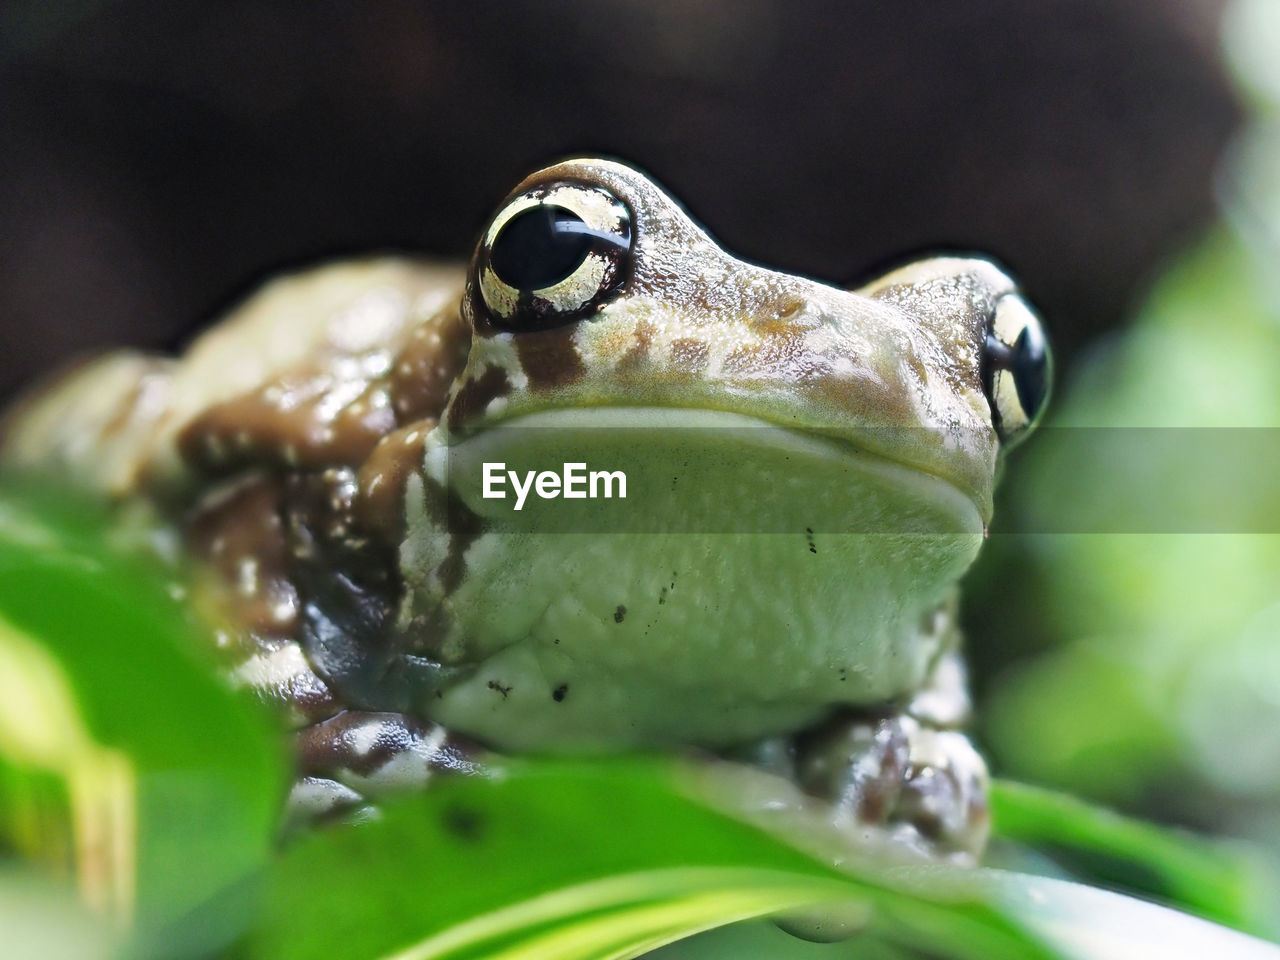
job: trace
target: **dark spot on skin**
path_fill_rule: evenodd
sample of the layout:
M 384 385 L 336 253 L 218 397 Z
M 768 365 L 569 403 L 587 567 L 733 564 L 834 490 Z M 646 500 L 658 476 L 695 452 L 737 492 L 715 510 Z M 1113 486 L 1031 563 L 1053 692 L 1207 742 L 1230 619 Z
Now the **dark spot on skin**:
M 481 415 L 490 402 L 510 392 L 511 385 L 504 370 L 497 367 L 489 367 L 478 378 L 466 381 L 452 401 L 448 410 L 448 424 L 451 429 L 457 431 L 463 429 L 468 422 Z
M 397 649 L 405 655 L 437 661 L 442 657 L 440 640 L 447 635 L 451 623 L 448 612 L 438 605 L 429 610 L 413 616 L 405 627 L 395 630 L 398 637 Z
M 505 701 L 513 688 L 512 686 L 505 686 L 495 680 L 490 680 L 487 684 L 488 688 L 499 692 Z
M 475 842 L 480 839 L 484 830 L 485 821 L 480 812 L 470 808 L 455 805 L 445 809 L 442 814 L 442 825 L 446 831 L 461 840 L 468 842 Z
M 674 491 L 676 488 L 678 477 L 672 477 L 671 488 Z
M 847 680 L 847 668 L 841 667 L 838 671 L 840 681 L 843 682 Z
M 553 642 L 555 645 L 559 645 L 561 641 L 560 642 L 560 638 L 554 638 Z
M 286 514 L 292 555 L 291 576 L 298 592 L 299 614 L 297 637 L 313 669 L 327 683 L 333 685 L 348 703 L 359 702 L 375 690 L 381 709 L 405 710 L 409 703 L 409 691 L 396 676 L 387 676 L 400 660 L 404 636 L 394 628 L 402 587 L 397 571 L 395 551 L 390 546 L 357 539 L 333 538 L 315 497 L 324 491 L 325 479 L 299 477 L 290 486 L 292 500 Z M 319 516 L 321 524 L 311 526 Z
M 662 587 L 659 594 L 658 601 L 659 605 L 665 604 L 668 591 L 669 587 Z
M 566 696 L 568 688 L 568 684 L 562 683 L 555 688 L 552 693 L 552 697 L 555 702 L 562 702 Z
M 620 604 L 617 607 L 613 615 L 614 619 L 616 623 L 622 623 L 625 618 L 626 612 L 626 607 Z
M 522 367 L 534 389 L 549 389 L 570 385 L 582 379 L 585 370 L 572 339 L 576 324 L 550 330 L 520 334 L 514 338 L 514 344 Z
M 438 572 L 444 593 L 449 596 L 460 586 L 466 571 L 465 553 L 468 548 L 485 530 L 483 520 L 476 514 L 452 491 L 448 490 L 433 480 L 424 476 L 424 499 L 427 513 L 445 528 L 450 537 L 446 559 L 441 564 Z
M 817 554 L 817 550 L 814 539 L 814 531 L 810 528 L 806 528 L 806 534 L 809 552 Z

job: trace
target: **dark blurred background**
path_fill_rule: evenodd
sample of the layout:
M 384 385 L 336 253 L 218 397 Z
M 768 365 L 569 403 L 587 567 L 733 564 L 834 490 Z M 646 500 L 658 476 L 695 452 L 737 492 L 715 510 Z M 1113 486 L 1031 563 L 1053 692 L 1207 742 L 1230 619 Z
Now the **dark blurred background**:
M 345 253 L 392 247 L 463 257 L 494 203 L 528 171 L 569 153 L 613 154 L 650 170 L 733 251 L 768 264 L 843 283 L 919 249 L 950 247 L 988 251 L 1012 266 L 1047 315 L 1062 357 L 1123 316 L 1156 267 L 1209 216 L 1212 166 L 1241 115 L 1218 59 L 1219 0 L 1026 0 L 802 2 L 778 0 L 591 0 L 448 3 L 237 2 L 202 4 L 154 0 L 9 0 L 0 13 L 0 394 L 69 354 L 118 342 L 172 348 L 272 270 Z

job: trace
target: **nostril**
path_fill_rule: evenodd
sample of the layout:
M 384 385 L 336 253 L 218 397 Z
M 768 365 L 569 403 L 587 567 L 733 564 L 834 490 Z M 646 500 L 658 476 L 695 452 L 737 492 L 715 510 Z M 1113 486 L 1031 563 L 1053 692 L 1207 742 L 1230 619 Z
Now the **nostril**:
M 805 312 L 809 305 L 807 299 L 796 294 L 786 294 L 778 298 L 775 302 L 773 310 L 774 318 L 778 320 L 790 320 Z

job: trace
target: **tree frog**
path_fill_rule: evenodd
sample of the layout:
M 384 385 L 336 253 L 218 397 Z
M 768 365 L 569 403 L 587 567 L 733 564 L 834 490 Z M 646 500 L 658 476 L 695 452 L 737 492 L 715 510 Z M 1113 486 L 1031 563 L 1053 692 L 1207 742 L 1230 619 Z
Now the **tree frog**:
M 0 462 L 6 470 L 54 473 L 113 501 L 183 570 L 190 601 L 209 617 L 234 679 L 281 705 L 290 717 L 300 772 L 290 803 L 308 817 L 360 806 L 388 790 L 423 787 L 440 775 L 479 772 L 498 755 L 690 748 L 770 769 L 826 804 L 851 830 L 878 831 L 932 855 L 972 859 L 984 846 L 986 767 L 962 731 L 969 705 L 955 619 L 956 585 L 983 542 L 1001 451 L 1030 430 L 1047 400 L 1051 361 L 1040 322 L 1008 276 L 983 258 L 925 258 L 849 291 L 732 258 L 647 176 L 618 162 L 579 158 L 533 173 L 498 208 L 467 267 L 389 257 L 337 263 L 273 281 L 173 359 L 122 351 L 85 363 L 22 401 L 6 418 Z M 586 487 L 595 474 L 625 481 L 627 495 L 593 499 Z M 533 486 L 522 514 L 505 492 Z

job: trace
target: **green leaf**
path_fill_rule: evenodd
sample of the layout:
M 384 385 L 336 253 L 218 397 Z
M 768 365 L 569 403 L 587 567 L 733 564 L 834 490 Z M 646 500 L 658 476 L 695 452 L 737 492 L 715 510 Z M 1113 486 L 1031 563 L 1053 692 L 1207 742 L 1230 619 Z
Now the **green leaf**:
M 199 954 L 236 933 L 250 904 L 244 882 L 269 853 L 283 785 L 277 737 L 264 716 L 220 682 L 196 651 L 209 642 L 188 620 L 184 609 L 165 593 L 163 573 L 109 542 L 117 526 L 65 496 L 8 487 L 0 491 L 0 837 L 13 851 L 72 870 L 85 900 L 120 925 L 133 921 L 140 954 Z
M 111 929 L 79 904 L 73 890 L 51 882 L 34 871 L 0 867 L 0 940 L 6 960 L 108 960 L 116 945 Z
M 1151 825 L 1095 806 L 1068 795 L 1011 781 L 995 781 L 991 794 L 992 815 L 998 837 L 1024 842 L 1065 857 L 1070 864 L 1085 867 L 1089 876 L 1162 898 L 1207 918 L 1261 935 L 1275 935 L 1275 909 L 1280 901 L 1274 874 L 1260 860 L 1238 847 Z
M 543 762 L 509 766 L 490 778 L 440 780 L 422 795 L 389 804 L 375 822 L 330 828 L 299 840 L 272 870 L 258 927 L 243 946 L 246 957 L 301 960 L 334 956 L 335 943 L 349 960 L 512 960 L 632 957 L 690 934 L 749 917 L 831 915 L 834 929 L 851 916 L 865 918 L 868 937 L 939 957 L 1130 959 L 1174 929 L 1177 941 L 1162 944 L 1163 958 L 1217 955 L 1280 960 L 1280 948 L 1157 906 L 1074 884 L 1006 872 L 944 866 L 902 866 L 801 811 L 759 801 L 770 791 L 791 789 L 770 779 L 765 791 L 742 790 L 742 775 L 647 761 Z

